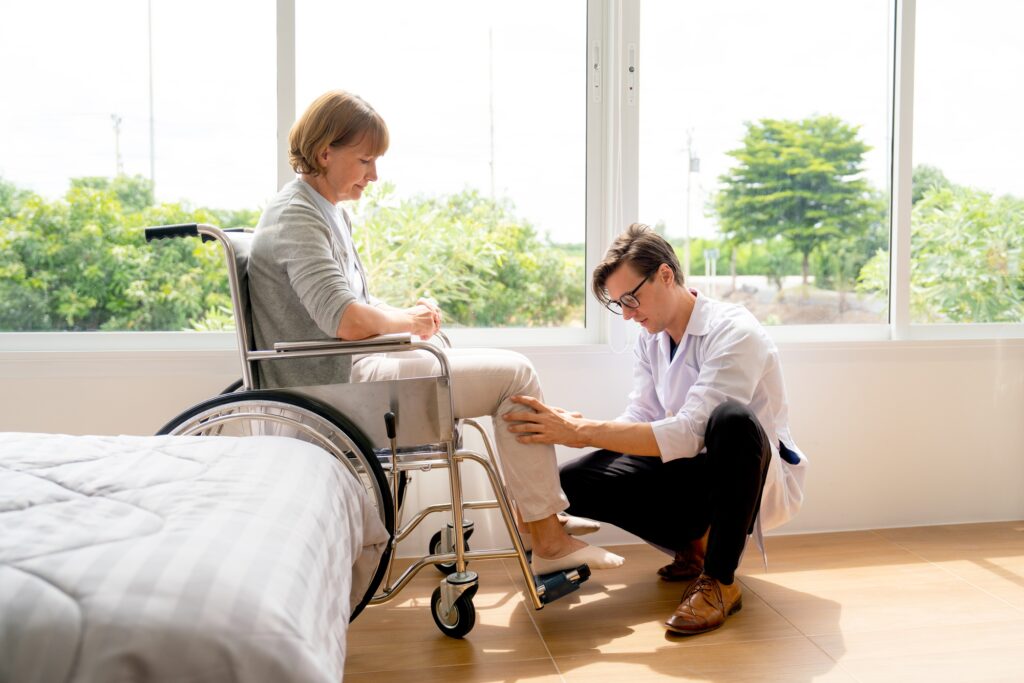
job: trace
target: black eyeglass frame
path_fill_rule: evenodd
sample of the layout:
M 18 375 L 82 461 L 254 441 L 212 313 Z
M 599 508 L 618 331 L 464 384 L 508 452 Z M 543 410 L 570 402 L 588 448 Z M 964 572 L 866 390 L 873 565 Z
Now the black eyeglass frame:
M 652 275 L 648 275 L 631 291 L 622 295 L 618 300 L 610 299 L 603 303 L 608 310 L 617 315 L 622 315 L 624 309 L 634 309 L 638 308 L 640 304 L 635 295 L 639 290 L 647 281 L 651 279 Z

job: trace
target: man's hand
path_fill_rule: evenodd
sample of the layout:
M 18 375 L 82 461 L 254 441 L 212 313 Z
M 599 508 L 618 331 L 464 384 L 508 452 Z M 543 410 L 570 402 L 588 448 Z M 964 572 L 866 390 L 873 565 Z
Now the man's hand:
M 547 405 L 534 398 L 527 396 L 514 396 L 510 400 L 533 409 L 506 413 L 503 417 L 509 423 L 508 430 L 519 435 L 516 439 L 521 443 L 560 444 L 572 447 L 584 447 L 589 445 L 582 435 L 582 428 L 590 422 L 583 418 L 581 413 L 568 411 L 564 409 Z

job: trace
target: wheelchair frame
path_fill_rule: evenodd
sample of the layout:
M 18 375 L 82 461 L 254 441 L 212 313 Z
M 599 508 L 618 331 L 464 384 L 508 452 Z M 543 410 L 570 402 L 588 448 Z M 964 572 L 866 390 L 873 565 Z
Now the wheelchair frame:
M 469 561 L 516 558 L 526 582 L 526 590 L 535 609 L 575 590 L 591 575 L 588 566 L 541 577 L 534 577 L 495 460 L 493 447 L 486 431 L 475 419 L 454 419 L 451 368 L 443 351 L 433 344 L 414 340 L 408 334 L 384 335 L 360 341 L 277 342 L 272 350 L 255 349 L 249 313 L 246 269 L 251 229 L 223 230 L 207 224 L 186 224 L 146 228 L 146 241 L 193 236 L 218 242 L 225 254 L 243 378 L 220 395 L 199 403 L 170 421 L 159 433 L 183 435 L 221 435 L 241 426 L 243 435 L 273 430 L 291 432 L 324 448 L 361 480 L 391 537 L 363 599 L 353 608 L 352 619 L 366 606 L 389 602 L 426 566 L 433 565 L 446 575 L 431 597 L 431 614 L 442 633 L 460 639 L 476 624 L 472 599 L 478 588 L 479 575 L 466 567 Z M 267 390 L 256 388 L 259 364 L 286 359 L 420 351 L 434 355 L 441 371 L 436 377 Z M 428 505 L 403 524 L 401 510 L 410 471 L 438 469 L 448 470 L 451 502 Z M 430 540 L 428 552 L 391 581 L 397 546 L 431 514 L 451 511 L 451 521 Z M 467 509 L 499 509 L 512 546 L 470 551 L 467 543 L 474 525 L 463 516 Z M 460 466 L 468 461 L 484 468 L 495 499 L 464 501 Z M 459 424 L 474 428 L 481 436 L 487 455 L 462 448 Z M 403 411 L 401 392 L 409 390 L 425 402 L 436 397 L 436 413 L 422 403 Z M 407 436 L 439 435 L 427 445 L 413 438 L 412 449 L 399 446 L 400 431 Z M 373 448 L 386 445 L 391 453 L 381 461 Z M 388 405 L 373 424 L 373 406 Z M 338 407 L 333 400 L 346 400 L 349 394 L 363 396 Z

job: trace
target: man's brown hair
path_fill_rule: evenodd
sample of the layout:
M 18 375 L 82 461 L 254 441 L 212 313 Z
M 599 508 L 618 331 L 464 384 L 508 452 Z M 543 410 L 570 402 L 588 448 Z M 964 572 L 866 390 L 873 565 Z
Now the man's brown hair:
M 634 223 L 616 238 L 605 254 L 604 258 L 593 271 L 592 280 L 592 290 L 595 296 L 601 303 L 606 304 L 610 301 L 606 288 L 606 281 L 620 266 L 627 263 L 642 276 L 649 277 L 657 271 L 661 264 L 666 264 L 673 271 L 675 282 L 682 287 L 684 283 L 682 269 L 674 250 L 670 244 L 647 225 Z

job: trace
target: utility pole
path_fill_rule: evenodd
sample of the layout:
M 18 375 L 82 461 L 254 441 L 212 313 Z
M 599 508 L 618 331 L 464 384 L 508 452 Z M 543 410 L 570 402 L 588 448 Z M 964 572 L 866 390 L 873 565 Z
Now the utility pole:
M 152 0 L 147 0 L 147 17 L 148 51 L 149 89 L 149 123 L 150 171 L 151 191 L 155 194 L 155 135 L 154 112 L 153 59 L 152 14 Z
M 488 33 L 489 63 L 489 129 L 490 151 L 490 193 L 492 201 L 495 200 L 496 195 L 495 184 L 495 163 L 494 140 L 494 99 L 493 52 L 493 26 L 490 26 Z
M 116 175 L 119 176 L 123 175 L 123 165 L 120 146 L 120 136 L 122 120 L 122 117 L 117 114 L 111 114 L 111 119 L 113 124 L 115 141 L 115 149 Z
M 693 145 L 693 129 L 687 129 L 687 144 L 686 149 L 688 156 L 686 191 L 684 247 L 684 279 L 688 281 L 690 276 L 690 238 L 692 218 L 693 175 L 699 172 L 700 163 Z

